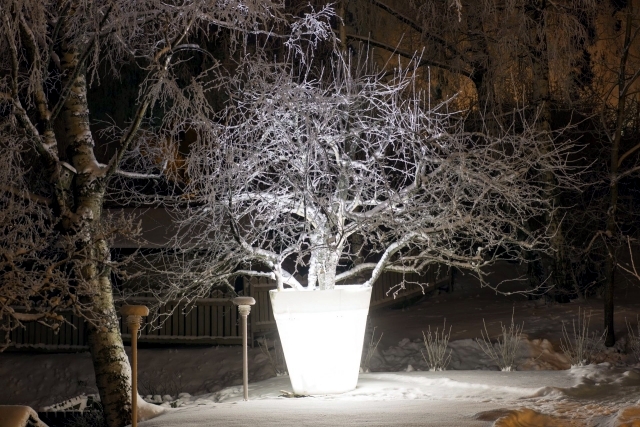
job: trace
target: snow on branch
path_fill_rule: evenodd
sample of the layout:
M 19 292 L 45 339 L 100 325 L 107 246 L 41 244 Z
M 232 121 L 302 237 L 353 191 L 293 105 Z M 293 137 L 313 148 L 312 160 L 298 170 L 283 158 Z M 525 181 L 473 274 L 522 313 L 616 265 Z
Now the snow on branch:
M 228 102 L 210 134 L 214 137 L 193 144 L 187 162 L 189 178 L 188 193 L 194 195 L 194 204 L 182 224 L 183 234 L 198 235 L 198 248 L 209 248 L 211 264 L 222 268 L 243 270 L 243 265 L 257 264 L 278 276 L 285 269 L 298 277 L 307 276 L 307 287 L 332 288 L 335 282 L 370 272 L 366 285 L 371 285 L 383 271 L 422 272 L 431 264 L 442 263 L 476 271 L 493 261 L 496 247 L 517 258 L 524 247 L 545 250 L 550 237 L 545 230 L 529 231 L 527 221 L 551 213 L 555 207 L 546 199 L 544 175 L 553 172 L 558 186 L 569 187 L 577 185 L 566 160 L 573 147 L 555 140 L 520 118 L 513 128 L 471 133 L 464 130 L 464 123 L 454 114 L 446 113 L 446 103 L 431 111 L 410 66 L 396 72 L 391 79 L 383 72 L 376 72 L 367 59 L 353 62 L 337 50 L 329 63 L 318 65 L 312 61 L 295 65 L 254 57 L 238 64 L 237 73 L 226 83 Z M 219 259 L 228 260 L 223 268 Z

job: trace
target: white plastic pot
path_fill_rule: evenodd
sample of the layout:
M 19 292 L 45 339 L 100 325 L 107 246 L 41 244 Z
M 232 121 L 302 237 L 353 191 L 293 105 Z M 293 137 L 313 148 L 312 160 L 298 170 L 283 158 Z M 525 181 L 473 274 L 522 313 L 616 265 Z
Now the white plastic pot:
M 345 285 L 329 290 L 298 291 L 291 289 L 270 291 L 270 297 L 292 386 L 294 393 L 302 395 L 341 393 L 355 389 L 357 384 L 365 330 L 371 295 L 371 288 L 352 285 Z

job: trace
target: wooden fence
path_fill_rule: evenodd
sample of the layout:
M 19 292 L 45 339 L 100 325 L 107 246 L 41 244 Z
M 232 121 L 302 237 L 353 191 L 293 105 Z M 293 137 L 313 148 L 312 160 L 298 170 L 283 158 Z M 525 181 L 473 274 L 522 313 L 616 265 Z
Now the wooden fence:
M 195 304 L 191 306 L 175 301 L 162 307 L 160 313 L 167 313 L 167 315 L 145 325 L 141 330 L 138 342 L 182 344 L 241 344 L 241 332 L 239 326 L 239 317 L 236 308 L 229 298 L 204 298 L 196 300 Z M 128 342 L 131 338 L 125 320 L 123 317 L 120 322 L 123 339 Z M 138 298 L 129 301 L 129 303 L 143 304 L 154 301 L 150 298 Z
M 75 316 L 70 313 L 62 313 L 65 319 L 68 323 L 63 323 L 55 334 L 51 328 L 35 322 L 30 322 L 25 324 L 25 328 L 19 328 L 12 331 L 10 335 L 11 346 L 19 348 L 21 347 L 61 349 L 77 349 L 86 347 L 86 330 L 84 321 L 80 318 Z
M 197 299 L 191 308 L 177 301 L 169 303 L 161 309 L 161 313 L 167 313 L 167 317 L 146 325 L 141 329 L 139 339 L 140 343 L 177 344 L 241 344 L 241 335 L 238 313 L 230 299 L 221 297 Z M 64 315 L 70 324 L 64 324 L 57 333 L 46 327 L 37 323 L 27 323 L 24 329 L 15 329 L 10 336 L 12 346 L 18 348 L 22 347 L 64 350 L 84 350 L 88 346 L 86 324 L 79 318 L 68 313 Z M 404 276 L 398 273 L 384 273 L 373 286 L 371 305 L 372 310 L 391 304 L 397 304 L 407 299 L 419 296 L 424 291 L 417 283 L 429 284 L 425 291 L 450 285 L 450 273 L 446 268 L 432 269 L 424 276 L 410 275 Z M 245 281 L 245 293 L 254 297 L 257 301 L 249 317 L 249 331 L 252 343 L 256 337 L 275 331 L 276 327 L 268 292 L 276 287 L 275 282 L 262 278 L 253 278 Z M 131 337 L 123 318 L 120 323 L 123 338 L 127 343 Z M 395 296 L 389 290 L 404 280 L 407 282 L 406 289 L 399 291 Z M 149 297 L 142 297 L 128 302 L 142 304 L 154 301 Z

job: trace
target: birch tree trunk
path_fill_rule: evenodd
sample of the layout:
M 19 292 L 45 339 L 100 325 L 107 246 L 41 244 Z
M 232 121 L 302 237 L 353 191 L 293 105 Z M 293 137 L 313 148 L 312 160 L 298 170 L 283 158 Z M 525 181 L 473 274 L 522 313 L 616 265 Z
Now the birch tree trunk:
M 80 280 L 88 282 L 95 293 L 90 303 L 92 310 L 101 320 L 100 325 L 88 323 L 89 347 L 91 354 L 99 393 L 108 427 L 121 427 L 130 423 L 131 417 L 131 371 L 120 333 L 118 319 L 113 300 L 110 270 L 107 266 L 110 256 L 109 248 L 105 240 L 96 235 L 96 226 L 101 222 L 102 206 L 106 188 L 105 167 L 96 161 L 94 150 L 94 142 L 89 125 L 89 111 L 87 99 L 87 84 L 84 72 L 80 72 L 72 83 L 70 94 L 63 106 L 62 116 L 67 140 L 67 151 L 77 173 L 72 184 L 75 206 L 74 212 L 70 214 L 71 221 L 67 223 L 66 232 L 79 233 L 84 247 Z M 78 60 L 78 52 L 70 47 L 63 59 L 63 66 L 68 76 L 72 76 Z
M 239 2 L 191 2 L 169 6 L 161 0 L 110 2 L 39 0 L 10 0 L 0 3 L 0 51 L 4 60 L 0 62 L 0 152 L 8 158 L 0 170 L 0 196 L 23 200 L 10 206 L 0 202 L 0 209 L 12 215 L 0 224 L 0 232 L 14 248 L 9 256 L 13 275 L 0 275 L 0 299 L 10 310 L 0 311 L 0 332 L 8 333 L 23 325 L 11 306 L 21 306 L 33 311 L 22 317 L 57 329 L 64 320 L 58 312 L 69 311 L 88 322 L 89 340 L 98 388 L 109 427 L 122 427 L 130 422 L 130 369 L 119 331 L 110 272 L 125 274 L 122 260 L 110 261 L 109 241 L 117 236 L 138 234 L 137 228 L 128 216 L 101 215 L 104 201 L 120 207 L 149 203 L 175 207 L 184 194 L 171 166 L 186 131 L 191 131 L 206 139 L 216 122 L 215 89 L 231 83 L 227 75 L 236 73 L 207 51 L 224 46 L 229 55 L 254 50 L 249 35 L 284 40 L 273 31 L 282 27 L 291 59 L 330 37 L 333 9 L 328 6 L 290 20 L 282 2 L 251 0 Z M 89 112 L 88 87 L 104 85 L 111 98 L 107 103 L 128 102 L 120 88 L 109 87 L 118 80 L 102 79 L 107 72 L 119 77 L 121 72 L 144 75 L 143 80 L 125 78 L 116 83 L 135 89 L 135 112 L 127 117 L 105 120 L 101 112 Z M 153 181 L 153 191 L 139 191 L 137 180 Z M 96 139 L 91 126 L 99 127 L 103 132 Z M 183 270 L 181 279 L 189 283 L 188 270 Z M 36 164 L 33 160 L 34 151 L 40 156 Z M 16 252 L 22 259 L 12 262 Z M 5 327 L 7 316 L 11 323 Z

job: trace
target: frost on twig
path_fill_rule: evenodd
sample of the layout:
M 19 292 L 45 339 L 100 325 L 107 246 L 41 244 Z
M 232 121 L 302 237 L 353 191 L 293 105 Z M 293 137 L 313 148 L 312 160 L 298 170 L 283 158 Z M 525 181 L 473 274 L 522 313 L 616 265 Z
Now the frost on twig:
M 584 366 L 591 363 L 594 355 L 601 350 L 606 335 L 606 331 L 599 335 L 596 331 L 590 333 L 589 328 L 591 313 L 587 314 L 586 311 L 579 309 L 578 318 L 572 320 L 572 334 L 569 333 L 564 322 L 562 324 L 562 328 L 561 349 L 570 362 L 572 367 L 577 366 Z
M 201 274 L 180 282 L 181 290 L 246 276 L 272 274 L 279 288 L 297 284 L 287 278 L 306 276 L 307 288 L 331 289 L 335 283 L 361 279 L 369 287 L 385 272 L 417 275 L 442 264 L 477 272 L 495 260 L 491 248 L 507 248 L 513 258 L 521 257 L 521 248 L 545 250 L 551 236 L 546 230 L 527 231 L 527 219 L 547 215 L 553 210 L 542 191 L 545 173 L 553 173 L 565 187 L 566 156 L 571 146 L 552 140 L 527 123 L 523 132 L 519 125 L 499 132 L 466 132 L 463 122 L 449 112 L 447 103 L 431 108 L 415 77 L 406 67 L 391 74 L 377 70 L 368 58 L 353 58 L 336 51 L 329 64 L 320 65 L 310 61 L 294 66 L 263 57 L 239 64 L 236 74 L 224 85 L 229 103 L 212 125 L 210 136 L 192 143 L 186 162 L 190 179 L 184 192 L 194 195 L 189 210 L 180 213 L 180 235 L 190 240 L 175 243 L 179 248 L 194 247 L 200 250 L 192 268 L 180 269 Z M 211 268 L 195 266 L 209 261 Z
M 426 357 L 424 352 L 421 352 L 425 361 L 428 365 L 430 371 L 445 371 L 451 359 L 451 349 L 447 353 L 447 348 L 451 332 L 451 325 L 448 332 L 446 332 L 446 318 L 440 335 L 437 328 L 433 334 L 429 326 L 427 334 L 423 333 L 424 344 L 426 349 Z
M 514 322 L 514 312 L 512 312 L 511 322 L 508 328 L 501 323 L 501 334 L 495 343 L 492 343 L 484 320 L 483 318 L 484 332 L 481 329 L 482 339 L 475 339 L 486 355 L 497 364 L 501 371 L 511 371 L 515 370 L 515 359 L 520 342 L 524 323 L 517 325 Z

